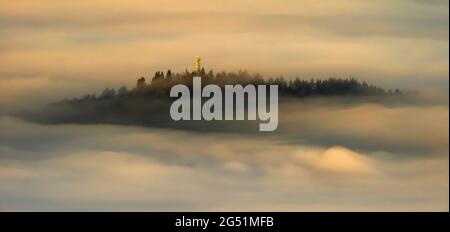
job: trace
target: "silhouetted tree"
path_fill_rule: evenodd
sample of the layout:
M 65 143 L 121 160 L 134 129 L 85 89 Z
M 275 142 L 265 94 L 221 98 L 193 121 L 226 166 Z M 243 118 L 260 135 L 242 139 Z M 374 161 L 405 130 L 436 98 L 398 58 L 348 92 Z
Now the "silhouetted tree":
M 115 89 L 112 89 L 106 88 L 102 93 L 99 98 L 102 99 L 110 99 L 115 97 L 116 96 L 116 92 Z
M 219 72 L 215 74 L 211 69 L 207 74 L 203 67 L 200 74 L 203 80 L 203 84 L 216 84 L 223 88 L 226 85 L 233 85 L 238 84 L 245 85 L 249 84 L 258 85 L 278 85 L 280 94 L 287 96 L 297 97 L 318 96 L 345 95 L 382 95 L 386 94 L 393 95 L 398 95 L 403 93 L 398 89 L 385 91 L 385 90 L 376 86 L 367 84 L 365 81 L 361 82 L 351 77 L 342 79 L 343 78 L 313 79 L 307 80 L 297 77 L 292 80 L 286 81 L 283 76 L 265 79 L 258 73 L 251 75 L 246 70 L 240 70 L 236 73 L 232 72 Z M 94 95 L 87 95 L 79 99 L 75 99 L 71 101 L 85 100 L 108 99 L 135 94 L 140 95 L 149 95 L 159 97 L 167 97 L 172 86 L 179 84 L 183 84 L 192 89 L 192 76 L 199 75 L 194 72 L 190 72 L 186 69 L 183 73 L 174 73 L 169 69 L 165 74 L 160 71 L 155 72 L 150 84 L 147 84 L 144 77 L 137 79 L 136 88 L 132 91 L 128 91 L 125 86 L 120 87 L 117 92 L 113 89 L 106 88 L 97 99 Z
M 117 92 L 117 96 L 120 97 L 126 96 L 128 95 L 128 91 L 126 87 L 124 86 L 123 86 L 119 88 Z

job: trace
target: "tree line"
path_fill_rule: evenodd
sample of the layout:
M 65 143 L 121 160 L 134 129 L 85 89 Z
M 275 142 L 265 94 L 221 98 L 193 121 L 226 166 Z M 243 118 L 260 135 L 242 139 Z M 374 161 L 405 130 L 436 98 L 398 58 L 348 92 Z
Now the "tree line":
M 212 69 L 207 73 L 203 67 L 200 73 L 190 72 L 186 69 L 183 73 L 173 73 L 170 69 L 165 73 L 158 70 L 149 81 L 144 77 L 138 78 L 135 88 L 129 90 L 127 87 L 123 86 L 117 89 L 111 88 L 107 88 L 98 96 L 91 94 L 86 95 L 79 99 L 73 100 L 98 100 L 137 95 L 147 95 L 157 97 L 168 97 L 172 86 L 179 84 L 183 84 L 192 87 L 192 77 L 197 76 L 202 77 L 202 85 L 215 84 L 222 87 L 226 85 L 234 85 L 239 84 L 244 86 L 248 84 L 259 85 L 278 85 L 280 95 L 296 97 L 321 96 L 346 95 L 385 95 L 404 94 L 399 89 L 391 90 L 384 90 L 384 89 L 353 78 L 341 78 L 313 79 L 305 80 L 298 77 L 292 80 L 286 81 L 283 76 L 265 79 L 259 73 L 250 74 L 246 71 L 230 72 L 221 71 L 215 74 Z

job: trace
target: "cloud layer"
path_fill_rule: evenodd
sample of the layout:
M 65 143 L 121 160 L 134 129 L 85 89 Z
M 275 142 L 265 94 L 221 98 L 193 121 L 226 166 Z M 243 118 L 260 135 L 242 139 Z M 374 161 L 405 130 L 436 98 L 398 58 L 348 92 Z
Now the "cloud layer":
M 298 75 L 305 78 L 337 76 L 345 77 L 352 76 L 370 81 L 386 87 L 421 88 L 438 88 L 448 91 L 448 25 L 449 6 L 447 1 L 369 1 L 365 0 L 331 1 L 268 1 L 192 1 L 173 4 L 169 1 L 134 1 L 126 4 L 121 1 L 100 1 L 79 2 L 67 1 L 0 1 L 0 107 L 11 107 L 30 98 L 32 93 L 39 96 L 40 103 L 63 97 L 78 95 L 118 85 L 132 85 L 137 77 L 150 75 L 156 71 L 170 68 L 176 71 L 182 71 L 186 68 L 192 69 L 193 58 L 198 55 L 203 56 L 205 66 L 217 70 L 231 70 L 244 69 L 269 75 L 284 75 L 287 79 Z
M 322 104 L 296 105 L 288 116 L 293 120 L 281 119 L 282 126 L 295 129 L 272 136 L 225 133 L 204 133 L 125 126 L 95 125 L 39 125 L 8 117 L 0 117 L 0 130 L 9 132 L 0 134 L 0 210 L 122 210 L 168 211 L 179 210 L 266 210 L 321 211 L 325 210 L 402 211 L 414 210 L 425 211 L 448 211 L 448 108 L 423 106 L 391 108 L 380 105 L 357 105 L 331 109 Z

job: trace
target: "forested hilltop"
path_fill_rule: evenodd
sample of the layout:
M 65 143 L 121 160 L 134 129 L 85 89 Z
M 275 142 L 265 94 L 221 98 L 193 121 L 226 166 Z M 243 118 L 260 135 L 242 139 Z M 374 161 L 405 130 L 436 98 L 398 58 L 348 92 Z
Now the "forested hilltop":
M 280 121 L 291 108 L 291 103 L 302 105 L 300 99 L 305 100 L 304 103 L 318 101 L 317 104 L 321 105 L 328 104 L 329 106 L 347 104 L 357 104 L 371 102 L 376 102 L 382 104 L 404 104 L 406 95 L 399 90 L 385 90 L 379 87 L 358 81 L 352 78 L 343 79 L 331 78 L 324 80 L 317 79 L 303 80 L 298 78 L 287 81 L 282 77 L 265 79 L 259 74 L 252 75 L 245 71 L 233 72 L 220 72 L 215 74 L 212 70 L 206 73 L 202 67 L 193 72 L 173 73 L 169 70 L 165 73 L 157 71 L 152 78 L 139 78 L 132 89 L 121 87 L 117 89 L 107 88 L 100 95 L 89 94 L 79 98 L 61 101 L 44 106 L 43 109 L 20 112 L 16 115 L 23 119 L 41 123 L 55 124 L 62 123 L 133 125 L 162 128 L 173 128 L 185 130 L 215 132 L 219 131 L 244 132 L 254 133 L 258 127 L 258 121 L 212 121 L 208 122 L 200 121 L 189 121 L 177 122 L 172 120 L 169 115 L 171 105 L 175 98 L 170 98 L 170 90 L 173 85 L 184 84 L 192 88 L 192 81 L 194 76 L 200 76 L 202 80 L 202 85 L 215 84 L 220 86 L 240 84 L 244 86 L 248 84 L 261 85 L 270 85 L 275 84 L 279 86 Z
M 170 69 L 166 72 L 157 71 L 149 81 L 144 77 L 139 78 L 136 83 L 136 87 L 130 90 L 124 86 L 117 89 L 111 88 L 106 88 L 100 95 L 90 94 L 70 100 L 63 100 L 71 102 L 75 101 L 118 98 L 132 95 L 137 96 L 141 95 L 145 96 L 162 97 L 169 97 L 171 87 L 178 84 L 183 84 L 192 87 L 192 77 L 199 76 L 202 78 L 202 86 L 210 84 L 215 84 L 223 88 L 226 85 L 235 85 L 239 84 L 244 86 L 248 84 L 259 85 L 279 85 L 279 95 L 300 98 L 312 96 L 336 96 L 367 95 L 371 96 L 376 95 L 384 95 L 403 94 L 399 89 L 388 90 L 351 78 L 346 78 L 312 79 L 306 80 L 298 78 L 287 81 L 282 77 L 265 79 L 259 74 L 250 74 L 246 71 L 230 72 L 220 72 L 215 74 L 212 70 L 206 73 L 204 67 L 198 72 L 190 72 L 187 70 L 182 73 L 172 73 Z

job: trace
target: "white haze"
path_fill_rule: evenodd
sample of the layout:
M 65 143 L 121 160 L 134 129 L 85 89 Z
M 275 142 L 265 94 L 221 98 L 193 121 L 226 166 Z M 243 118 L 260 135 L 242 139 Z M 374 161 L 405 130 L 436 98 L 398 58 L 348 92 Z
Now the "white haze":
M 448 142 L 448 106 L 416 106 L 393 108 L 374 104 L 370 105 L 338 107 L 327 109 L 323 104 L 315 107 L 298 105 L 289 115 L 293 118 L 281 120 L 281 127 L 289 127 L 301 136 L 303 128 L 309 136 L 302 135 L 298 140 L 286 139 L 282 137 L 248 136 L 226 133 L 199 133 L 137 127 L 104 125 L 39 125 L 9 117 L 0 117 L 0 210 L 8 211 L 23 210 L 111 210 L 128 211 L 132 210 L 153 211 L 230 210 L 247 211 L 251 210 L 310 211 L 360 210 L 367 211 L 447 211 L 449 191 Z M 323 136 L 327 132 L 333 136 L 357 140 L 356 146 L 349 142 L 332 144 L 310 142 L 306 139 Z M 316 125 L 313 131 L 311 124 Z

